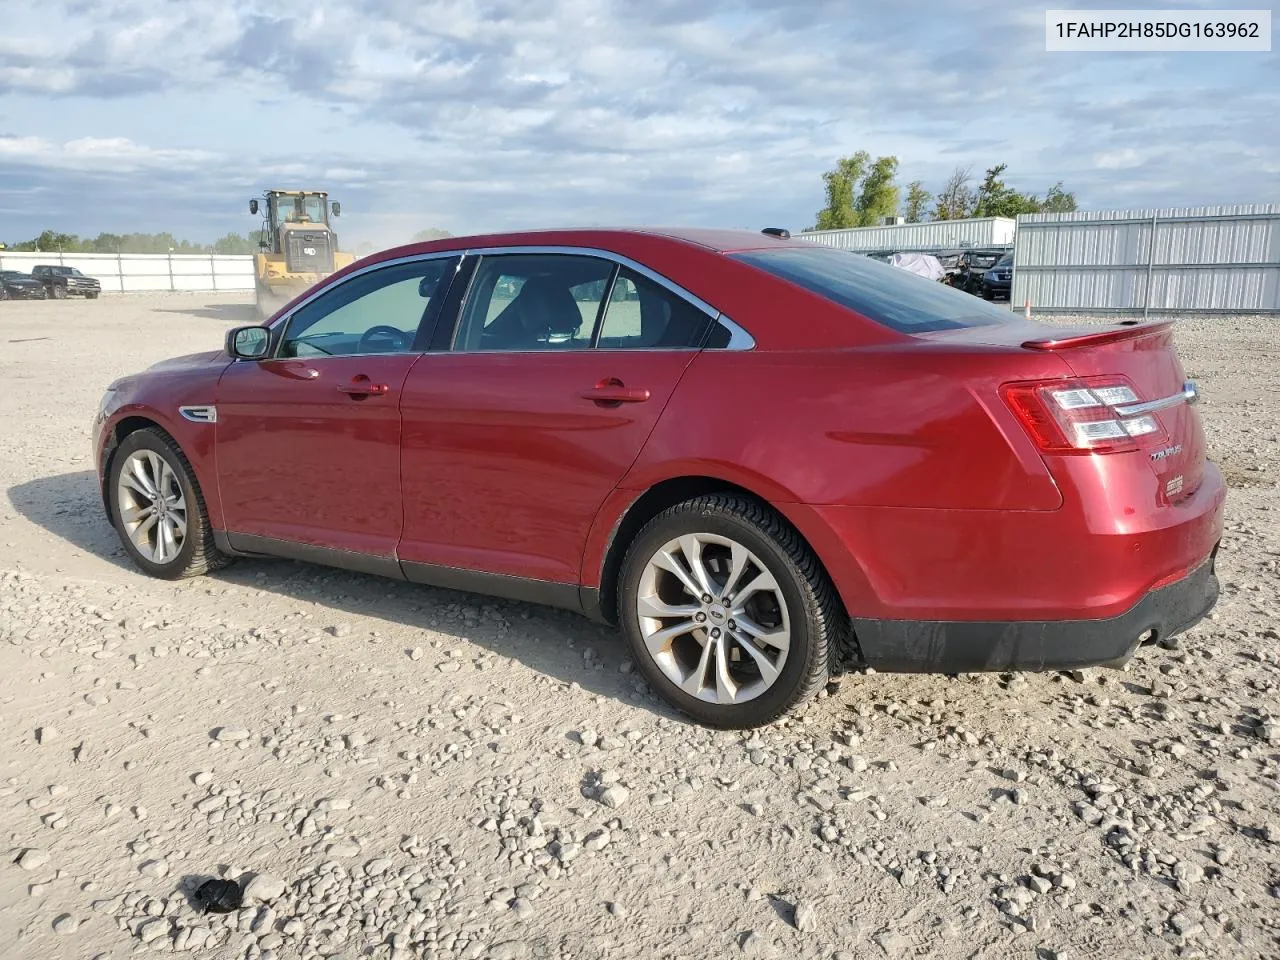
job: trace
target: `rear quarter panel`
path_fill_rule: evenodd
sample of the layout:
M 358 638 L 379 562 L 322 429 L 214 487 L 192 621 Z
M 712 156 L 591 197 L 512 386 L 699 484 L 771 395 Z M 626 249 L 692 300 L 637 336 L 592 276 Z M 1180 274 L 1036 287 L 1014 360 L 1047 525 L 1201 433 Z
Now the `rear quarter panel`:
M 1011 373 L 1009 353 L 986 348 L 938 348 L 925 342 L 900 345 L 821 351 L 704 351 L 694 361 L 622 487 L 643 490 L 662 480 L 684 475 L 715 476 L 744 486 L 775 502 L 962 509 L 1055 510 L 1063 498 L 1036 448 L 998 396 L 999 384 L 1018 377 L 1063 376 L 1063 364 L 1053 356 L 1020 358 L 1016 376 Z
M 1063 496 L 1035 446 L 999 397 L 998 385 L 1012 379 L 1065 376 L 1068 372 L 1059 359 L 1046 354 L 1012 356 L 1007 349 L 952 344 L 941 348 L 922 340 L 895 345 L 819 351 L 703 351 L 692 363 L 639 458 L 605 506 L 587 547 L 585 571 L 599 571 L 610 532 L 638 495 L 662 481 L 685 476 L 708 477 L 736 484 L 769 501 L 803 534 L 832 576 L 849 610 L 882 612 L 883 572 L 859 558 L 875 557 L 877 544 L 849 542 L 849 529 L 829 522 L 832 509 L 842 517 L 862 506 L 876 515 L 920 516 L 929 537 L 956 517 L 981 526 L 984 512 L 994 520 L 1016 510 L 1029 517 L 1048 517 L 1063 504 Z M 913 553 L 916 544 L 894 543 L 896 552 Z

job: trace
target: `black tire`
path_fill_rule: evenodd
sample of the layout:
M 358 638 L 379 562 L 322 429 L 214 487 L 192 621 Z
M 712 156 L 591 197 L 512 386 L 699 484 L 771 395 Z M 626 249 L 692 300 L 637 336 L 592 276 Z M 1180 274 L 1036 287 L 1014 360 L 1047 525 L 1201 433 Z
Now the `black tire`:
M 204 499 L 190 463 L 172 438 L 158 428 L 147 428 L 128 434 L 113 453 L 107 476 L 107 490 L 111 519 L 130 558 L 145 572 L 157 578 L 173 580 L 197 576 L 227 566 L 233 560 L 216 549 Z M 167 563 L 157 563 L 141 554 L 130 538 L 121 519 L 118 484 L 120 474 L 131 453 L 148 449 L 163 458 L 176 476 L 187 504 L 187 534 L 177 555 Z
M 86 299 L 95 300 L 101 295 L 97 292 L 90 292 L 85 294 Z
M 67 290 L 64 286 L 56 285 L 52 289 L 52 294 L 54 299 L 64 299 L 67 295 Z
M 728 493 L 707 495 L 675 505 L 650 520 L 630 544 L 620 572 L 618 595 L 619 620 L 638 668 L 652 689 L 670 704 L 705 726 L 739 730 L 768 724 L 821 690 L 828 680 L 846 619 L 833 587 L 819 561 L 797 533 L 778 513 L 753 499 Z M 787 657 L 776 680 L 758 696 L 742 703 L 720 704 L 704 701 L 685 692 L 662 672 L 645 646 L 637 608 L 641 577 L 650 559 L 668 541 L 689 533 L 711 534 L 734 540 L 756 555 L 774 578 L 787 605 L 791 631 Z

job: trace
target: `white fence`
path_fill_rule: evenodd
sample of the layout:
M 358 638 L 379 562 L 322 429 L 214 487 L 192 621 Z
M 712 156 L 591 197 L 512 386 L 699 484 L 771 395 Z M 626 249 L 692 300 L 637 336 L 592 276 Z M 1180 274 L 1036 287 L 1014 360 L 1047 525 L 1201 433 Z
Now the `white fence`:
M 1036 312 L 1143 314 L 1191 312 L 1236 313 L 1280 312 L 1280 204 L 1246 205 L 1019 216 L 1017 226 L 1011 306 L 1019 310 L 1028 299 Z
M 99 279 L 104 293 L 120 293 L 150 291 L 252 291 L 254 287 L 253 257 L 248 255 L 197 255 L 83 254 L 35 253 L 0 251 L 0 269 L 28 272 L 36 265 L 47 264 L 77 267 L 83 274 Z

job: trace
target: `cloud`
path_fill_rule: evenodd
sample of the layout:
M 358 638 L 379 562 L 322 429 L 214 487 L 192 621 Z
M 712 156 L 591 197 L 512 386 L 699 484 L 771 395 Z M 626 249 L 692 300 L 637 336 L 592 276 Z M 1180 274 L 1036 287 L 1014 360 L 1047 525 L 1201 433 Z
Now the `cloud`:
M 1042 15 L 992 0 L 974 0 L 956 17 L 925 1 L 719 0 L 354 0 L 324 8 L 309 0 L 185 0 L 180 4 L 154 0 L 47 0 L 40 10 L 9 10 L 0 58 L 0 120 L 12 136 L 0 141 L 0 187 L 11 224 L 117 230 L 99 199 L 103 177 L 135 210 L 159 200 L 176 233 L 243 229 L 241 196 L 276 184 L 329 187 L 344 194 L 344 229 L 358 234 L 363 219 L 463 231 L 582 222 L 645 222 L 807 226 L 821 202 L 820 172 L 856 148 L 899 156 L 901 182 L 919 179 L 935 190 L 953 168 L 1009 163 L 1008 182 L 1039 193 L 1059 179 L 1088 207 L 1176 205 L 1258 199 L 1270 194 L 1280 135 L 1266 120 L 1278 111 L 1274 56 L 1045 54 Z M 20 191 L 34 183 L 62 185 L 38 204 Z M 51 18 L 63 25 L 55 43 L 46 28 Z
M 203 164 L 217 157 L 215 153 L 199 150 L 158 149 L 138 144 L 123 137 L 104 138 L 84 137 L 57 144 L 40 137 L 0 136 L 0 158 L 19 163 L 38 163 L 46 167 L 118 173 L 139 171 L 149 168 L 170 168 L 179 164 Z
M 1141 166 L 1143 162 L 1141 155 L 1135 150 L 1131 148 L 1121 148 L 1123 149 L 1098 154 L 1095 160 L 1095 166 L 1101 169 L 1126 169 Z

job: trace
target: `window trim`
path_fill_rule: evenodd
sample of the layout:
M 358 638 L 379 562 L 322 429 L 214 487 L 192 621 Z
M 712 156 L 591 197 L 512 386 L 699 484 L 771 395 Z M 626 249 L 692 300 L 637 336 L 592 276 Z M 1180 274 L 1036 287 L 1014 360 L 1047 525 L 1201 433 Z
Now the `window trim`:
M 457 276 L 465 259 L 464 253 L 455 250 L 419 254 L 380 261 L 367 265 L 344 276 L 338 281 L 326 284 L 311 293 L 285 314 L 266 325 L 271 339 L 271 345 L 267 356 L 245 362 L 261 362 L 265 360 L 294 359 L 280 357 L 289 325 L 296 313 L 320 297 L 345 285 L 351 281 L 379 270 L 413 263 L 454 258 L 458 260 L 450 286 Z M 419 340 L 423 331 L 421 318 L 409 350 L 380 353 L 365 353 L 315 359 L 342 359 L 346 356 L 371 357 L 394 356 L 415 356 L 427 352 L 419 347 Z M 436 316 L 436 324 L 442 318 Z M 447 288 L 443 297 L 447 299 Z
M 466 248 L 465 256 L 481 258 L 488 256 L 519 255 L 565 255 L 590 257 L 610 261 L 616 265 L 613 276 L 615 280 L 621 266 L 628 268 L 652 281 L 699 310 L 713 321 L 708 330 L 708 337 L 716 322 L 724 325 L 730 332 L 730 342 L 716 351 L 744 351 L 754 349 L 757 343 L 748 331 L 709 303 L 658 272 L 621 254 L 600 248 L 554 245 L 510 245 Z M 705 345 L 686 347 L 646 347 L 600 348 L 595 344 L 600 323 L 598 316 L 597 327 L 588 350 L 602 349 L 606 352 L 695 352 L 706 349 Z M 508 355 L 544 355 L 549 351 L 474 351 L 451 349 L 450 352 L 462 355 L 500 353 Z M 454 329 L 451 343 L 456 341 L 462 314 L 472 292 L 469 288 L 454 318 Z
M 458 348 L 457 343 L 462 330 L 463 318 L 472 301 L 476 280 L 486 259 L 509 255 L 546 255 L 549 251 L 531 251 L 519 250 L 509 254 L 506 247 L 500 252 L 484 251 L 468 251 L 469 255 L 473 253 L 475 266 L 468 281 L 467 289 L 457 307 L 447 352 L 459 355 L 490 354 L 518 355 L 531 354 L 541 355 L 550 352 L 561 352 L 541 349 L 527 350 L 466 350 Z M 611 265 L 606 282 L 606 292 L 593 320 L 592 332 L 585 350 L 594 350 L 608 303 L 607 297 L 611 294 L 614 283 L 620 271 L 619 265 L 608 257 L 594 256 L 585 252 L 585 248 L 571 248 L 576 255 L 603 260 Z M 581 349 L 563 352 L 582 352 Z M 562 255 L 560 251 L 555 251 L 553 255 Z
M 324 294 L 372 271 L 413 262 L 458 257 L 455 280 L 472 258 L 510 254 L 553 254 L 587 256 L 608 260 L 616 265 L 613 276 L 617 275 L 619 267 L 626 267 L 646 277 L 696 308 L 730 331 L 730 342 L 716 351 L 747 351 L 755 349 L 756 343 L 750 332 L 709 303 L 656 271 L 626 256 L 602 248 L 553 245 L 513 245 L 472 247 L 415 254 L 379 261 L 353 271 L 335 282 L 326 284 L 314 291 L 290 310 L 267 325 L 273 341 L 271 353 L 263 359 L 276 359 L 288 324 L 296 312 Z M 490 353 L 495 351 L 461 351 L 452 349 L 464 308 L 471 294 L 471 285 L 476 273 L 473 269 L 467 279 L 467 288 L 451 317 L 437 317 L 437 332 L 442 321 L 452 325 L 448 338 L 450 346 L 442 352 L 464 354 L 475 352 Z M 699 346 L 675 348 L 603 348 L 608 352 L 700 351 L 707 348 Z M 544 354 L 548 351 L 503 351 L 507 353 Z M 426 349 L 415 349 L 413 353 L 437 352 L 428 345 Z M 594 331 L 591 350 L 597 349 Z M 363 354 L 360 356 L 377 356 L 382 354 Z

